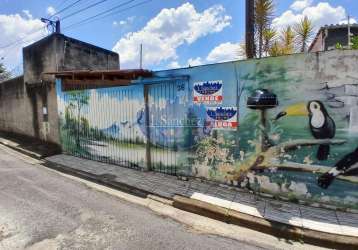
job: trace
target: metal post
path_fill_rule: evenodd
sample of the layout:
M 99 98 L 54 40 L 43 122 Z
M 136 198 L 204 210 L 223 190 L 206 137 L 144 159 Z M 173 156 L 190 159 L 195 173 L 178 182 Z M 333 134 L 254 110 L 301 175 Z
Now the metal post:
M 55 23 L 55 33 L 60 34 L 61 32 L 61 27 L 60 29 L 61 24 L 60 26 L 60 20 L 57 20 Z
M 255 5 L 255 0 L 246 0 L 246 36 L 245 34 L 246 40 L 245 38 L 246 44 L 246 52 L 247 58 L 254 58 L 256 53 L 255 50 L 255 29 L 254 25 L 255 21 L 254 19 Z
M 143 46 L 144 45 L 140 44 L 140 69 L 142 69 L 143 63 Z
M 348 49 L 351 49 L 351 32 L 350 21 L 350 17 L 348 14 L 348 20 L 347 24 L 348 28 Z
M 148 85 L 144 85 L 144 96 L 145 108 L 144 113 L 145 111 L 145 122 L 147 138 L 146 143 L 146 171 L 151 171 L 151 145 L 150 126 L 149 107 L 149 87 Z
M 262 152 L 266 152 L 268 148 L 268 144 L 269 140 L 267 133 L 267 111 L 268 110 L 265 109 L 261 110 L 261 130 L 262 128 L 261 135 L 261 150 Z

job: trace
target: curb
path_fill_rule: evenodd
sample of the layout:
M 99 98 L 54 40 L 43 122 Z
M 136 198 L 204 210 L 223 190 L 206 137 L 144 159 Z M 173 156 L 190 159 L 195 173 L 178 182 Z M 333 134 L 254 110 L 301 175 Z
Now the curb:
M 57 164 L 44 160 L 43 166 L 47 167 L 56 171 L 71 175 L 90 181 L 121 191 L 137 196 L 142 198 L 146 198 L 150 195 L 154 195 L 151 193 L 146 191 L 129 185 L 124 183 L 114 181 L 109 179 L 108 176 L 104 175 L 95 175 L 84 171 L 78 170 L 59 164 Z
M 25 149 L 17 146 L 18 145 L 11 145 L 14 143 L 10 141 L 2 138 L 0 138 L 0 144 L 1 144 L 12 149 L 21 153 L 28 156 L 38 160 L 40 160 L 44 158 L 44 156 L 31 151 Z
M 348 250 L 349 249 L 357 249 L 358 243 L 358 237 L 338 235 L 312 230 L 295 227 L 287 224 L 271 220 L 261 218 L 242 213 L 232 210 L 220 207 L 201 201 L 177 195 L 173 199 L 173 207 L 197 214 L 228 223 L 248 228 L 281 238 L 292 239 L 298 241 L 302 241 L 306 243 L 323 247 Z

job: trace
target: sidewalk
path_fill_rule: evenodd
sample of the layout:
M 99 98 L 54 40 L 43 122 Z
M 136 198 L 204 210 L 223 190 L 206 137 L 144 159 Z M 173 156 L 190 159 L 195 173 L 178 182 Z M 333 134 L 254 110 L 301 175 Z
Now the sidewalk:
M 358 214 L 349 213 L 317 208 L 259 197 L 254 194 L 236 188 L 223 186 L 216 183 L 202 181 L 197 179 L 181 180 L 176 177 L 153 172 L 142 172 L 113 165 L 82 159 L 72 156 L 62 154 L 46 158 L 46 166 L 63 172 L 77 176 L 143 197 L 154 195 L 171 200 L 175 207 L 209 217 L 253 229 L 280 237 L 298 240 L 331 248 L 346 249 L 354 249 L 358 244 Z
M 43 141 L 37 140 L 33 138 L 27 137 L 26 136 L 7 133 L 0 131 L 0 143 L 4 145 L 20 152 L 34 158 L 39 159 L 52 155 L 57 154 L 61 152 L 60 148 L 56 145 L 49 143 L 44 143 Z

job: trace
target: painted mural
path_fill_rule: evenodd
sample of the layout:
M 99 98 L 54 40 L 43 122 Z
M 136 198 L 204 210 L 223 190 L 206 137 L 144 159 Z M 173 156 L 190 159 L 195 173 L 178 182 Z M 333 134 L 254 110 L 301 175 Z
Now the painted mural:
M 96 160 L 114 163 L 135 168 L 145 168 L 149 166 L 152 170 L 170 174 L 200 177 L 248 189 L 257 193 L 266 193 L 295 202 L 319 203 L 358 210 L 358 75 L 356 71 L 358 55 L 353 52 L 329 52 L 325 54 L 299 55 L 219 64 L 183 69 L 155 72 L 158 78 L 169 78 L 173 76 L 189 76 L 188 80 L 166 80 L 162 82 L 147 80 L 143 83 L 130 86 L 66 92 L 61 91 L 61 81 L 57 85 L 61 138 L 64 150 L 72 154 Z M 148 106 L 144 101 L 144 87 L 148 87 Z M 146 114 L 150 122 L 146 125 Z

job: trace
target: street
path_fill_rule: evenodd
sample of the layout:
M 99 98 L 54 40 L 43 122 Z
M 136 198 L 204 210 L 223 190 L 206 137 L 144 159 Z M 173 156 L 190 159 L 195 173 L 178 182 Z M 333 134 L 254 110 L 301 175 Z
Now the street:
M 25 248 L 34 249 L 239 249 L 258 249 L 258 248 L 229 239 L 190 231 L 182 225 L 170 219 L 156 215 L 148 209 L 118 199 L 101 192 L 95 191 L 82 184 L 61 176 L 44 168 L 26 163 L 10 154 L 1 147 L 0 152 L 0 249 L 21 249 Z
M 54 171 L 39 165 L 37 161 L 0 145 L 0 249 L 156 249 L 291 249 L 307 249 L 305 244 L 282 241 L 274 237 L 266 235 L 247 229 L 216 221 L 176 209 L 170 206 L 159 205 L 155 212 L 145 207 L 127 201 L 111 195 L 111 191 L 107 193 L 96 190 L 70 177 L 66 177 Z

